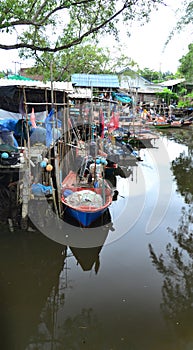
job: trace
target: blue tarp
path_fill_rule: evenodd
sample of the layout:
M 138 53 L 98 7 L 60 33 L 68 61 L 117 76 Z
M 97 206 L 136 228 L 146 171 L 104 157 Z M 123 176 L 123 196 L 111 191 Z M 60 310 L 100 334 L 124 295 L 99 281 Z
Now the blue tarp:
M 12 118 L 8 118 L 10 119 L 0 119 L 0 131 L 13 131 L 13 133 L 17 136 L 25 136 L 26 139 L 27 135 L 23 135 L 26 134 L 26 121 L 22 119 L 16 120 Z M 31 125 L 32 125 L 30 121 L 28 121 L 29 130 L 31 133 Z
M 49 148 L 53 141 L 54 141 L 58 139 L 61 135 L 60 136 L 60 131 L 58 130 L 54 127 L 56 124 L 56 118 L 54 117 L 54 113 L 55 111 L 53 107 L 48 115 L 45 120 L 46 134 L 46 146 Z M 58 127 L 61 127 L 61 121 L 57 120 Z
M 46 132 L 46 145 L 48 148 L 51 144 L 52 142 L 52 127 L 54 115 L 54 108 L 52 108 L 50 112 L 46 118 L 45 120 Z
M 32 184 L 31 188 L 32 192 L 32 194 L 36 195 L 37 196 L 49 195 L 52 194 L 52 187 L 50 186 L 46 186 L 42 184 L 38 183 L 36 184 Z
M 17 125 L 17 120 L 11 119 L 8 119 L 4 120 L 0 120 L 0 137 L 4 144 L 12 145 L 13 146 L 18 147 L 18 143 L 13 134 L 15 129 L 16 123 Z
M 15 131 L 15 127 L 18 121 L 19 120 L 16 120 L 11 118 L 9 119 L 4 119 L 0 120 L 0 131 L 8 130 L 11 131 Z
M 31 143 L 32 145 L 38 142 L 45 144 L 48 148 L 50 146 L 53 140 L 57 140 L 61 135 L 60 131 L 52 126 L 57 124 L 58 128 L 62 126 L 62 121 L 54 119 L 54 109 L 52 109 L 48 115 L 45 121 L 45 127 L 41 127 L 33 128 L 30 126 L 32 125 L 30 121 L 28 121 L 29 137 L 30 135 Z M 26 120 L 21 119 L 17 120 L 12 118 L 5 119 L 0 119 L 0 136 L 4 143 L 12 144 L 18 148 L 18 144 L 16 138 L 19 137 L 23 139 L 27 140 L 27 129 L 26 124 L 27 124 Z
M 131 97 L 123 93 L 118 93 L 112 92 L 112 97 L 117 100 L 123 103 L 132 103 L 133 101 Z

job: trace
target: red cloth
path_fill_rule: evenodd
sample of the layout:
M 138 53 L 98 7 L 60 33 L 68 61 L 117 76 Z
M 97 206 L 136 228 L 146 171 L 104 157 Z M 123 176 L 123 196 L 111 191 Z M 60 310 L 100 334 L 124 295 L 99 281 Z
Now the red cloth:
M 110 121 L 108 125 L 108 129 L 110 133 L 111 132 L 119 127 L 119 113 L 117 112 L 112 112 L 112 115 Z

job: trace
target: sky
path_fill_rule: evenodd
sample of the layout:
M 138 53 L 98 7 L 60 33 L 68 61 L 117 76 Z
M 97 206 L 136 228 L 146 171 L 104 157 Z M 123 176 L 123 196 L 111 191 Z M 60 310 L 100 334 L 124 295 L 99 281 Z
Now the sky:
M 128 39 L 125 29 L 122 25 L 120 31 L 121 44 L 123 48 L 123 53 L 132 58 L 138 65 L 140 69 L 148 68 L 152 70 L 165 72 L 169 71 L 175 73 L 179 65 L 179 59 L 188 52 L 188 46 L 193 40 L 192 33 L 187 31 L 175 35 L 163 52 L 164 44 L 176 23 L 177 16 L 175 11 L 182 2 L 182 0 L 164 0 L 169 5 L 166 7 L 160 6 L 158 12 L 154 11 L 151 15 L 151 21 L 142 27 L 136 23 L 131 27 L 131 35 Z M 15 74 L 21 67 L 25 68 L 31 66 L 31 61 L 22 61 L 18 56 L 16 50 L 7 51 L 3 50 L 0 50 L 0 70 L 4 70 L 11 69 Z M 111 50 L 112 56 L 117 54 L 119 51 L 118 45 L 112 39 L 104 38 L 101 43 L 102 45 L 107 46 Z M 5 35 L 3 40 L 10 40 Z
M 191 29 L 184 28 L 186 29 L 180 33 L 176 33 L 164 50 L 164 45 L 170 33 L 176 24 L 178 16 L 182 15 L 181 10 L 178 15 L 176 12 L 177 8 L 182 4 L 182 0 L 165 0 L 165 2 L 169 6 L 159 6 L 159 10 L 152 13 L 150 22 L 141 27 L 139 24 L 135 23 L 131 29 L 131 36 L 128 38 L 122 27 L 121 31 L 122 43 L 124 54 L 126 54 L 134 60 L 138 64 L 140 69 L 148 68 L 157 71 L 167 72 L 168 71 L 175 73 L 179 65 L 179 59 L 188 52 L 188 46 L 193 40 Z M 116 48 L 114 48 L 114 52 L 116 53 Z

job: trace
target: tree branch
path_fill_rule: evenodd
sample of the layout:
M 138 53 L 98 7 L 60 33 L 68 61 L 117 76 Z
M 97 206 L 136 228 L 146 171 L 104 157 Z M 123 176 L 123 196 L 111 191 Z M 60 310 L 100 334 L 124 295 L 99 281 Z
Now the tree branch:
M 121 14 L 127 7 L 127 1 L 120 10 L 115 13 L 110 17 L 97 26 L 96 26 L 89 30 L 84 33 L 77 38 L 73 39 L 70 43 L 56 47 L 52 48 L 48 46 L 46 46 L 42 47 L 37 45 L 24 43 L 20 43 L 9 45 L 0 44 L 0 49 L 10 50 L 13 49 L 19 49 L 24 48 L 32 50 L 38 52 L 36 51 L 45 52 L 50 52 L 54 53 L 62 50 L 67 49 L 73 46 L 81 43 L 83 39 L 91 34 L 98 32 L 98 31 L 110 22 Z M 24 22 L 21 23 L 24 24 Z

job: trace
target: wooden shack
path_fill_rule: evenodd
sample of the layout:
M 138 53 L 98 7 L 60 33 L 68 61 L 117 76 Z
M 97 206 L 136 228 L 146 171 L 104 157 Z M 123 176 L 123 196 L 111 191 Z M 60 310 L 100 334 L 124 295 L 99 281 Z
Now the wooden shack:
M 28 204 L 31 197 L 31 183 L 40 181 L 53 186 L 52 171 L 46 172 L 44 166 L 41 170 L 41 163 L 46 157 L 48 166 L 56 162 L 55 156 L 58 160 L 58 153 L 59 149 L 55 147 L 54 137 L 48 146 L 46 138 L 47 137 L 45 123 L 46 118 L 53 109 L 54 113 L 54 126 L 61 135 L 65 135 L 65 132 L 68 128 L 67 123 L 69 110 L 68 99 L 68 94 L 73 92 L 72 83 L 49 82 L 45 84 L 41 81 L 9 79 L 0 79 L 0 145 L 3 149 L 4 142 L 3 138 L 6 132 L 12 134 L 14 141 L 18 145 L 10 144 L 10 137 L 6 150 L 13 148 L 17 149 L 18 157 L 15 162 L 8 152 L 1 152 L 0 157 L 0 177 L 1 181 L 0 196 L 3 200 L 6 194 L 7 201 L 2 200 L 0 208 L 0 220 L 8 221 L 12 223 L 17 223 L 20 217 L 21 226 L 26 229 L 28 213 Z M 31 118 L 32 112 L 39 117 L 35 120 L 36 126 L 36 138 L 31 141 L 30 136 Z M 9 125 L 16 125 L 17 132 L 19 124 L 21 129 L 16 141 L 14 137 L 16 129 L 11 130 Z M 60 152 L 64 152 L 65 143 L 63 143 L 63 149 L 60 144 Z M 40 173 L 42 177 L 40 180 Z

